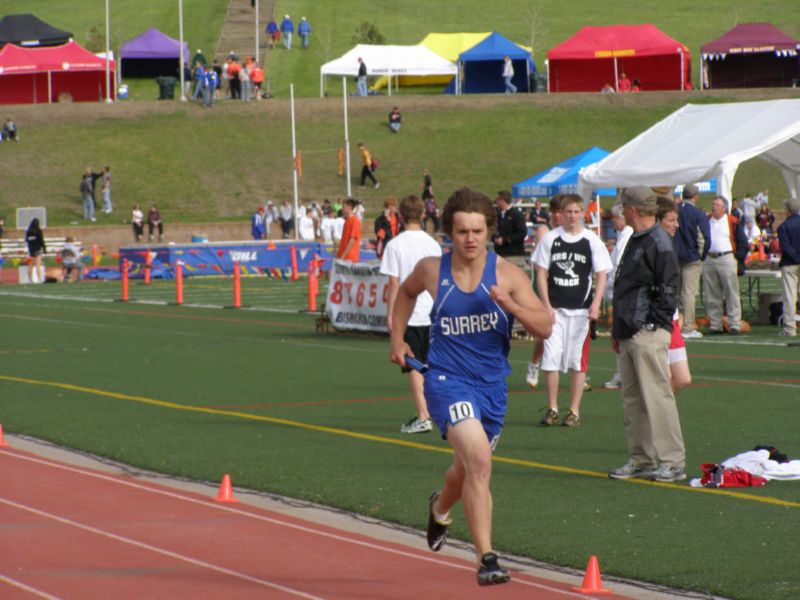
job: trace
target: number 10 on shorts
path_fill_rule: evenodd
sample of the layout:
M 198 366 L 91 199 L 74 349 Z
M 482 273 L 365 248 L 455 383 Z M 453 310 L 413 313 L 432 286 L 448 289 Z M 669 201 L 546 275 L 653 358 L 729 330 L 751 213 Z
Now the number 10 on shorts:
M 450 418 L 452 423 L 457 423 L 464 419 L 474 417 L 473 408 L 472 404 L 465 401 L 450 404 L 449 408 Z

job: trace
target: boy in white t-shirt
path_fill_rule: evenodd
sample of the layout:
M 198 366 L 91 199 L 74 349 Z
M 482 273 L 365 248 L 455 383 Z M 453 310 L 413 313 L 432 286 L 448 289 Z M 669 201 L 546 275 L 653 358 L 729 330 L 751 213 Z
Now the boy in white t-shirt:
M 548 395 L 548 410 L 541 422 L 542 425 L 553 425 L 559 420 L 557 404 L 559 373 L 571 371 L 571 408 L 561 424 L 568 427 L 580 425 L 579 412 L 586 376 L 590 335 L 590 322 L 598 319 L 608 272 L 612 266 L 608 251 L 598 236 L 583 226 L 583 200 L 579 195 L 570 194 L 563 197 L 563 225 L 548 232 L 536 247 L 533 257 L 539 294 L 553 321 L 552 335 L 545 341 L 541 370 L 545 373 Z M 593 296 L 592 275 L 597 275 L 596 291 Z
M 424 204 L 418 196 L 410 195 L 401 200 L 399 210 L 400 216 L 407 229 L 389 241 L 384 251 L 380 268 L 382 274 L 389 276 L 389 286 L 387 320 L 389 333 L 392 329 L 392 312 L 400 285 L 412 272 L 420 259 L 432 256 L 441 256 L 442 252 L 438 243 L 422 229 L 422 218 L 424 211 Z M 429 293 L 423 292 L 417 298 L 404 338 L 417 359 L 426 364 L 429 345 L 430 315 L 433 305 L 433 300 Z M 403 366 L 402 372 L 408 373 L 410 386 L 416 408 L 416 415 L 400 428 L 402 433 L 421 433 L 431 431 L 432 426 L 423 389 L 424 379 L 422 374 Z

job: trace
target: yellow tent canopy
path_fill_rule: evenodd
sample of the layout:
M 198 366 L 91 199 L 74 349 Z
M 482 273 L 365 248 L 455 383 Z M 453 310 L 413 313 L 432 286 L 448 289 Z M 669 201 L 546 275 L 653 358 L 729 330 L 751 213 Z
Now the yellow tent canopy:
M 483 33 L 430 33 L 419 43 L 447 60 L 455 63 L 461 53 L 473 47 L 489 36 L 491 32 Z M 446 86 L 453 76 L 399 76 L 397 86 Z M 372 89 L 381 89 L 387 86 L 388 79 L 384 76 L 377 79 Z

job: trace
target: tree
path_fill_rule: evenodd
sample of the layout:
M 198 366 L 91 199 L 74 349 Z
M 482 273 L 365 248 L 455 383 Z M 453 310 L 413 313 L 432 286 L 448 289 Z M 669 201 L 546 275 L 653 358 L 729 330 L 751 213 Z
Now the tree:
M 105 52 L 106 46 L 106 42 L 104 33 L 101 33 L 95 25 L 88 31 L 87 40 L 85 46 L 86 49 L 93 53 Z
M 352 44 L 359 44 L 382 45 L 386 43 L 385 37 L 379 32 L 374 24 L 365 21 L 357 28 L 355 33 L 351 40 Z

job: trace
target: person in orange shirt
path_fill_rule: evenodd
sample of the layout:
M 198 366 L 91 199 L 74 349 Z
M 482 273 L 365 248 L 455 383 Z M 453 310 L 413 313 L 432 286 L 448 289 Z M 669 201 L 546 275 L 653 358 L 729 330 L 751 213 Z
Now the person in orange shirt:
M 251 79 L 253 84 L 255 99 L 260 101 L 262 92 L 262 84 L 264 80 L 264 71 L 260 64 L 257 62 L 253 64 Z
M 361 231 L 361 222 L 354 213 L 355 208 L 358 202 L 352 198 L 348 198 L 343 202 L 342 211 L 345 221 L 341 241 L 337 253 L 337 258 L 344 260 L 358 262 L 360 258 Z
M 587 228 L 597 235 L 600 236 L 600 226 L 599 203 L 598 199 L 594 198 L 588 206 L 584 214 L 584 220 Z

